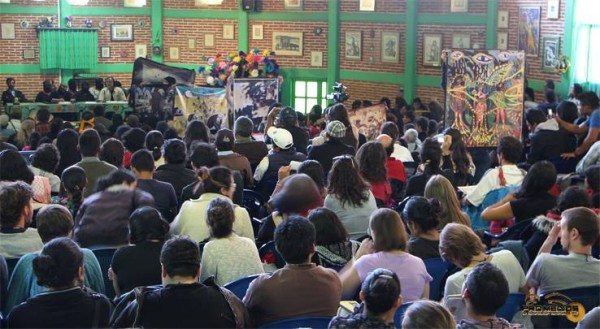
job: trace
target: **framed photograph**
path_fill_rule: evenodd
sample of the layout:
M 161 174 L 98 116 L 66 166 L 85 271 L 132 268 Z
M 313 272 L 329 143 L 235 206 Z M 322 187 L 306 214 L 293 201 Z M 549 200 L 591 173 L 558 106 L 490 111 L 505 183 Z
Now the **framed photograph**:
M 547 14 L 547 18 L 550 19 L 557 19 L 559 18 L 560 4 L 560 0 L 548 0 Z
M 518 43 L 517 41 L 518 50 L 523 50 L 527 56 L 539 56 L 540 32 L 540 16 L 541 11 L 540 7 L 519 7 L 518 32 Z
M 132 41 L 134 40 L 133 31 L 133 25 L 131 24 L 112 24 L 111 27 L 111 41 Z
M 468 12 L 468 0 L 451 0 L 451 6 L 450 10 L 452 13 L 459 12 Z
M 377 0 L 360 0 L 359 7 L 359 11 L 375 11 L 375 1 Z
M 556 73 L 555 66 L 556 62 L 560 56 L 560 36 L 544 36 L 542 40 L 542 48 L 543 52 L 542 57 L 542 71 L 550 73 Z
M 471 48 L 470 35 L 468 34 L 453 34 L 452 37 L 452 48 L 455 49 L 469 49 Z
M 361 31 L 346 31 L 345 34 L 345 58 L 352 60 L 360 60 L 362 52 L 362 35 Z
M 263 38 L 263 25 L 253 25 L 252 28 L 252 39 L 257 40 L 262 40 Z
M 170 47 L 169 50 L 169 56 L 171 60 L 178 60 L 179 58 L 179 48 L 177 47 Z
M 303 0 L 284 0 L 284 9 L 291 10 L 302 10 L 303 8 Z
M 1 39 L 15 39 L 15 24 L 11 23 L 3 23 L 0 25 L 1 31 Z
M 24 49 L 23 52 L 23 59 L 35 59 L 35 50 L 33 49 Z
M 204 34 L 204 46 L 207 47 L 214 47 L 215 45 L 215 35 L 212 33 L 208 33 Z
M 442 34 L 424 34 L 423 39 L 423 66 L 440 66 L 442 43 Z
M 502 11 L 498 11 L 498 18 L 497 27 L 500 28 L 508 28 L 508 24 L 509 12 L 504 10 Z
M 110 47 L 101 47 L 101 57 L 104 58 L 110 58 L 111 56 L 111 51 Z
M 223 27 L 223 39 L 229 40 L 234 39 L 234 25 L 232 24 L 224 24 Z
M 195 49 L 196 44 L 196 40 L 194 39 L 188 39 L 188 48 L 191 49 Z
M 143 44 L 136 44 L 135 47 L 135 57 L 137 58 L 141 57 L 145 58 L 147 55 L 147 45 Z
M 142 7 L 146 6 L 146 0 L 124 0 L 124 7 Z
M 507 42 L 508 37 L 508 33 L 504 32 L 500 32 L 498 33 L 497 34 L 497 46 L 498 50 L 507 50 L 508 48 L 507 43 L 508 45 L 508 40 Z
M 272 48 L 276 53 L 276 55 L 302 56 L 303 52 L 303 36 L 302 32 L 273 32 L 272 43 Z
M 392 32 L 382 32 L 381 43 L 381 52 L 382 56 L 381 58 L 382 62 L 387 62 L 398 63 L 399 61 L 400 50 L 399 46 L 400 42 L 400 37 L 398 33 Z
M 323 54 L 322 52 L 314 51 L 312 52 L 311 53 L 311 66 L 323 67 Z

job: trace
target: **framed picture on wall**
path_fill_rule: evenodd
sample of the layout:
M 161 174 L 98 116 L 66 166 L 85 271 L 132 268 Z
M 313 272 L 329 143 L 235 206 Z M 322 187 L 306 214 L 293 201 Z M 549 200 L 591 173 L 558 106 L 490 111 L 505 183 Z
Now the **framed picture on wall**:
M 459 12 L 468 12 L 468 0 L 451 0 L 451 6 L 450 10 L 452 13 Z
M 423 37 L 423 66 L 440 66 L 442 43 L 442 34 L 425 34 Z
M 147 55 L 147 45 L 143 44 L 136 44 L 135 47 L 135 57 L 137 58 L 141 57 L 145 58 Z
M 0 25 L 1 33 L 1 39 L 14 39 L 16 38 L 15 33 L 15 24 L 11 23 L 3 23 Z
M 230 40 L 230 39 L 234 39 L 234 25 L 232 24 L 224 24 L 223 27 L 223 39 Z
M 215 45 L 215 35 L 212 33 L 205 33 L 204 36 L 204 46 L 207 47 L 214 47 Z
M 146 6 L 146 0 L 124 0 L 124 7 L 142 7 Z
M 559 57 L 560 49 L 560 36 L 544 36 L 542 40 L 542 51 L 543 49 L 542 58 L 542 72 L 555 73 L 555 65 Z
M 550 19 L 557 19 L 559 18 L 560 4 L 560 0 L 548 0 L 547 9 L 547 18 Z
M 360 60 L 362 52 L 362 35 L 361 31 L 346 31 L 345 34 L 345 58 L 352 60 Z
M 312 51 L 314 52 L 311 52 L 311 66 L 323 67 L 323 52 L 316 51 Z
M 517 50 L 524 50 L 527 56 L 539 56 L 540 32 L 540 15 L 541 11 L 540 7 L 519 7 L 518 32 L 518 37 Z
M 272 49 L 279 55 L 302 56 L 303 52 L 303 36 L 302 32 L 273 32 L 272 43 Z
M 111 27 L 111 41 L 132 41 L 134 40 L 133 31 L 133 25 L 131 24 L 112 24 Z
M 111 51 L 110 47 L 101 47 L 101 57 L 104 58 L 110 58 L 111 56 Z
M 500 28 L 508 28 L 508 24 L 509 12 L 507 11 L 498 11 L 498 18 L 497 27 Z
M 386 62 L 399 63 L 400 48 L 399 50 L 400 37 L 398 33 L 392 32 L 382 32 L 381 43 L 382 62 Z
M 33 49 L 24 49 L 23 52 L 23 59 L 35 59 L 35 50 Z
M 457 49 L 469 49 L 471 48 L 470 35 L 468 34 L 453 34 L 452 37 L 452 48 Z
M 302 10 L 303 8 L 303 0 L 284 0 L 284 9 L 291 10 Z
M 375 11 L 375 1 L 377 0 L 360 0 L 359 7 L 359 11 Z
M 507 39 L 508 37 L 508 33 L 504 32 L 501 32 L 497 33 L 497 46 L 498 50 L 507 50 L 508 48 L 507 43 L 508 43 Z
M 263 25 L 253 25 L 252 28 L 252 39 L 257 40 L 263 40 Z
M 179 58 L 179 48 L 177 47 L 170 47 L 169 50 L 169 56 L 171 60 L 178 60 Z

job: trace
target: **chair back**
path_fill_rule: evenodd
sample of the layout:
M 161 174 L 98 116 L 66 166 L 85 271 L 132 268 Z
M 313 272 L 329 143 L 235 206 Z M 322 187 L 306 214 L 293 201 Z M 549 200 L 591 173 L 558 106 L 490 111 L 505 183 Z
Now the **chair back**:
M 521 240 L 521 235 L 531 226 L 533 219 L 527 219 L 517 222 L 511 226 L 505 231 L 499 234 L 493 234 L 487 231 L 484 232 L 483 242 L 488 246 L 488 248 L 492 246 L 492 240 L 506 241 L 507 240 Z
M 272 264 L 273 260 L 277 268 L 283 268 L 285 265 L 285 261 L 276 249 L 274 241 L 270 241 L 265 244 L 259 248 L 259 255 L 262 262 Z
M 248 189 L 243 189 L 243 198 L 242 205 L 248 212 L 251 218 L 260 218 L 260 209 L 263 204 L 263 198 L 260 194 L 255 191 Z
M 410 306 L 414 303 L 410 302 L 407 302 L 409 303 L 404 303 L 400 305 L 400 306 L 397 310 L 394 317 L 394 323 L 397 328 L 400 328 L 403 320 L 404 315 L 409 306 Z
M 584 306 L 585 312 L 590 312 L 595 307 L 600 306 L 600 284 L 595 286 L 592 286 L 568 289 L 557 291 L 559 293 L 567 297 L 571 300 L 571 303 L 579 303 Z M 553 328 L 576 328 L 577 323 L 571 321 L 565 316 L 551 316 L 549 319 L 550 323 L 548 327 Z M 540 296 L 540 300 L 544 303 L 549 305 L 554 303 L 550 303 L 545 299 L 548 294 Z M 559 297 L 551 297 L 547 298 L 550 300 L 563 299 Z
M 24 159 L 26 160 L 28 165 L 30 165 L 32 160 L 31 157 L 35 152 L 36 151 L 19 151 L 19 152 Z
M 507 298 L 505 303 L 496 313 L 497 317 L 503 318 L 510 322 L 512 321 L 512 319 L 517 312 L 522 309 L 522 305 L 526 304 L 525 303 L 525 295 L 521 293 L 510 293 Z
M 261 274 L 258 274 L 254 275 L 250 275 L 228 283 L 224 285 L 224 289 L 225 288 L 229 290 L 237 296 L 241 300 L 243 299 L 249 286 L 252 281 L 260 275 Z
M 431 258 L 429 259 L 424 259 L 425 266 L 429 275 L 431 275 L 433 279 L 430 283 L 430 288 L 429 299 L 434 300 L 440 300 L 443 294 L 443 286 L 445 283 L 443 279 L 447 277 L 447 273 L 451 265 L 451 263 L 445 261 L 441 258 Z
M 108 277 L 108 269 L 110 268 L 113 256 L 115 252 L 118 248 L 112 247 L 100 248 L 92 249 L 92 251 L 96 257 L 100 265 L 104 281 L 105 289 L 105 295 L 111 300 L 115 298 L 115 293 L 112 282 Z
M 12 258 L 8 259 L 5 259 L 6 261 L 8 273 L 8 275 L 7 279 L 10 281 L 11 276 L 14 269 L 20 258 Z
M 278 328 L 282 329 L 305 328 L 327 328 L 332 318 L 330 317 L 301 317 L 269 323 L 262 326 L 259 328 Z

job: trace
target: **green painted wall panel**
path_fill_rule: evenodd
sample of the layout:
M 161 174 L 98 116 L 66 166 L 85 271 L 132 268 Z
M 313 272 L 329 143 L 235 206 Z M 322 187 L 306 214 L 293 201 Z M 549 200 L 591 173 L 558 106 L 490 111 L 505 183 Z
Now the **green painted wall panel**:
M 151 7 L 136 8 L 122 7 L 117 8 L 107 7 L 101 7 L 79 6 L 71 6 L 71 15 L 78 16 L 151 16 Z
M 415 83 L 416 77 L 416 55 L 417 51 L 416 47 L 417 41 L 417 27 L 418 5 L 417 0 L 406 0 L 406 19 L 405 52 L 404 75 L 405 80 L 404 87 L 404 93 L 405 99 L 413 99 L 416 93 L 416 87 Z
M 0 64 L 0 72 L 3 74 L 41 74 L 42 72 L 39 64 Z M 55 73 L 58 71 L 50 71 Z
M 336 0 L 329 0 L 328 5 L 329 10 L 327 20 L 328 24 L 327 47 L 328 60 L 327 67 L 327 90 L 331 91 L 335 83 L 339 80 L 340 74 L 340 3 Z
M 151 17 L 152 26 L 151 43 L 151 51 L 152 60 L 163 63 L 163 55 L 165 51 L 162 38 L 163 36 L 162 26 L 163 24 L 163 17 L 162 0 L 153 0 L 150 9 L 152 14 Z M 156 46 L 161 47 L 162 51 L 158 54 L 155 54 L 152 49 Z

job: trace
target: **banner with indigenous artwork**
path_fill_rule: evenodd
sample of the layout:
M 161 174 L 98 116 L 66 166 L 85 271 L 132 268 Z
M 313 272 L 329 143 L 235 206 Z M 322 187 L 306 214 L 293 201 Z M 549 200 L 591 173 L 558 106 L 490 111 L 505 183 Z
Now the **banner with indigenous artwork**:
M 476 50 L 453 50 L 444 50 L 443 56 L 445 64 L 443 69 L 445 92 L 445 126 L 458 129 L 462 134 L 467 147 L 496 147 L 500 138 L 509 135 L 521 140 L 523 113 L 524 74 L 525 55 L 524 51 Z
M 379 134 L 381 126 L 386 120 L 386 106 L 383 104 L 379 104 L 354 111 L 349 111 L 349 122 L 358 129 L 358 131 L 366 136 L 367 140 L 374 140 Z
M 255 133 L 259 131 L 259 126 L 266 121 L 268 113 L 269 106 L 279 101 L 279 83 L 277 78 L 251 78 L 247 79 L 233 79 L 233 112 L 236 119 L 241 116 L 246 116 L 252 119 Z
M 213 137 L 220 128 L 229 128 L 228 105 L 227 103 L 226 92 L 224 88 L 190 87 L 186 86 L 177 86 L 174 106 L 182 111 L 186 119 L 191 113 L 199 120 L 205 122 L 209 130 L 209 137 Z

